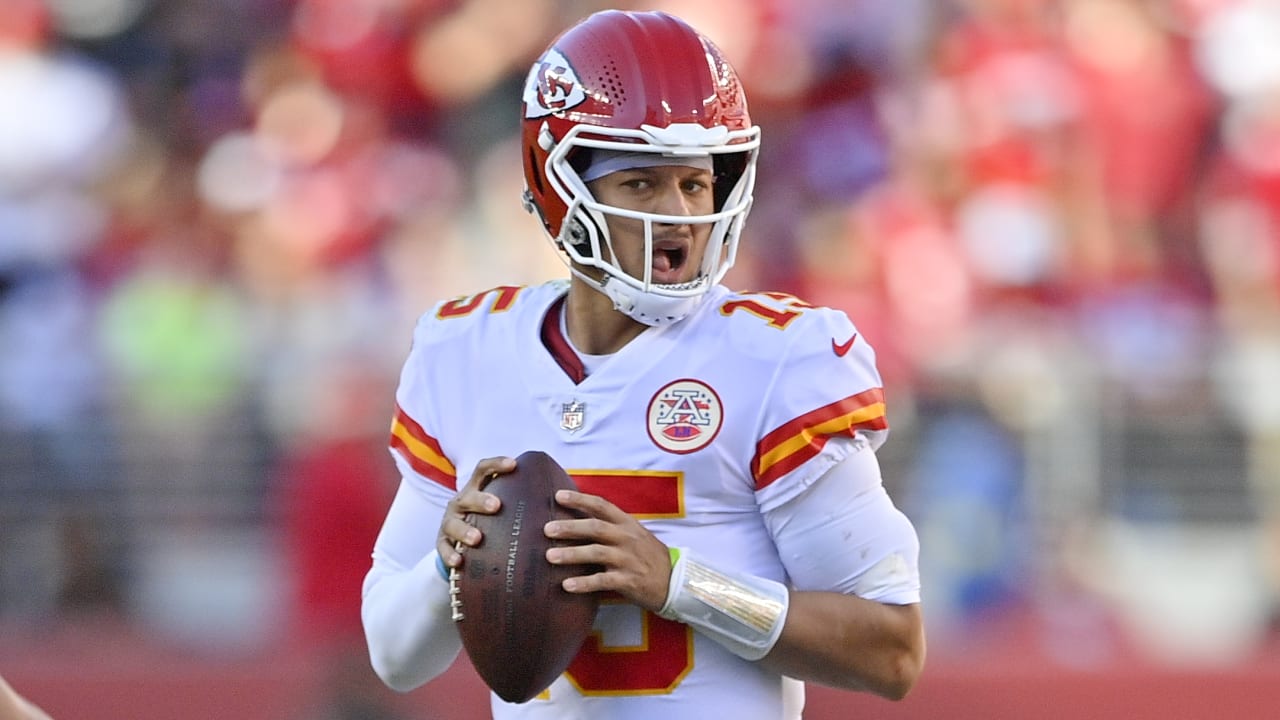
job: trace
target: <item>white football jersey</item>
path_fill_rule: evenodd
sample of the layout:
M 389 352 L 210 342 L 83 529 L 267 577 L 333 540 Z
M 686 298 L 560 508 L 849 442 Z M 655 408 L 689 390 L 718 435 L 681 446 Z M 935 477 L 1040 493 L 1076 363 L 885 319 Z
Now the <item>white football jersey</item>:
M 439 305 L 421 319 L 401 378 L 390 445 L 405 480 L 439 506 L 440 515 L 422 521 L 434 533 L 446 504 L 480 459 L 537 449 L 558 460 L 584 492 L 601 495 L 633 515 L 666 544 L 690 548 L 711 565 L 788 583 L 792 580 L 761 514 L 793 497 L 860 443 L 877 448 L 887 433 L 884 400 L 873 352 L 843 312 L 809 306 L 785 294 L 738 294 L 718 285 L 692 315 L 668 327 L 650 328 L 586 376 L 558 322 L 568 283 L 558 281 L 532 287 L 502 287 Z M 619 600 L 602 602 L 593 633 L 566 672 L 541 696 L 520 706 L 492 700 L 495 719 L 610 718 L 640 720 L 706 717 L 710 709 L 738 720 L 783 718 L 789 680 L 734 655 L 692 629 Z M 828 443 L 831 438 L 853 438 L 856 442 Z M 918 602 L 917 595 L 888 601 Z

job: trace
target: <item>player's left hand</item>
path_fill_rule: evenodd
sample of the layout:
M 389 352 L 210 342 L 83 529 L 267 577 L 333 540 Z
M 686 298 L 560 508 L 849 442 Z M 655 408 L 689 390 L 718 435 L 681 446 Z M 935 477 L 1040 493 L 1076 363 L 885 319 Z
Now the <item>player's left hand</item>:
M 602 497 L 566 490 L 557 491 L 555 500 L 562 506 L 579 511 L 587 517 L 581 519 L 552 521 L 545 524 L 544 531 L 548 538 L 577 541 L 583 544 L 552 548 L 547 551 L 547 560 L 554 564 L 587 564 L 600 566 L 601 570 L 593 574 L 568 578 L 562 584 L 566 591 L 576 593 L 615 591 L 642 608 L 657 612 L 665 604 L 671 572 L 671 562 L 668 547 L 630 515 Z

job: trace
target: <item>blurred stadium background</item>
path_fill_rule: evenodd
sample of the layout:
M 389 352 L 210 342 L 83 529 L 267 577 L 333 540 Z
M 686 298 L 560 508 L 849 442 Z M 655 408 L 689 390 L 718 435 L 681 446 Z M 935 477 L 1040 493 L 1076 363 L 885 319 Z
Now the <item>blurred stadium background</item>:
M 604 3 L 537 0 L 5 0 L 0 3 L 0 673 L 59 719 L 445 720 L 486 716 L 484 692 L 463 661 L 443 679 L 402 697 L 381 689 L 366 665 L 358 623 L 359 582 L 396 477 L 384 448 L 396 376 L 415 316 L 437 300 L 498 285 L 534 282 L 563 272 L 535 222 L 520 209 L 517 111 L 524 71 L 554 34 Z M 765 141 L 758 194 L 733 286 L 784 291 L 847 310 L 880 352 L 894 432 L 882 455 L 886 480 L 921 532 L 931 662 L 913 697 L 900 704 L 814 688 L 807 718 L 1280 718 L 1280 3 L 1276 0 L 658 0 L 612 6 L 674 11 L 717 40 L 742 73 Z

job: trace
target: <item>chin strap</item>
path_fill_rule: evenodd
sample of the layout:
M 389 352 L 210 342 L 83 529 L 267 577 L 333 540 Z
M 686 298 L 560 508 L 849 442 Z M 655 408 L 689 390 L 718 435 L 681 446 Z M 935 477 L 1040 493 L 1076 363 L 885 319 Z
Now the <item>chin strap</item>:
M 690 554 L 687 549 L 673 547 L 672 558 L 674 562 L 666 602 L 658 614 L 664 618 L 689 624 L 738 656 L 750 661 L 759 660 L 768 654 L 780 635 L 786 619 L 790 595 L 785 584 L 745 573 L 726 571 L 714 568 Z
M 611 299 L 616 310 L 647 326 L 660 327 L 675 323 L 692 313 L 703 299 L 703 295 L 684 297 L 665 297 L 643 292 L 607 276 L 603 283 L 591 281 L 590 284 Z

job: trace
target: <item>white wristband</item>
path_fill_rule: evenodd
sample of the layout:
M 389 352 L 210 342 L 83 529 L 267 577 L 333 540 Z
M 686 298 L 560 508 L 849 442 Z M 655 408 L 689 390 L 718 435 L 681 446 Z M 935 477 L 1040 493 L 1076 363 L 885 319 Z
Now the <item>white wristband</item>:
M 761 659 L 771 650 L 781 633 L 789 605 L 789 591 L 783 583 L 743 573 L 731 573 L 712 568 L 682 548 L 672 571 L 666 602 L 658 614 L 664 618 L 689 624 L 740 657 L 752 661 Z

